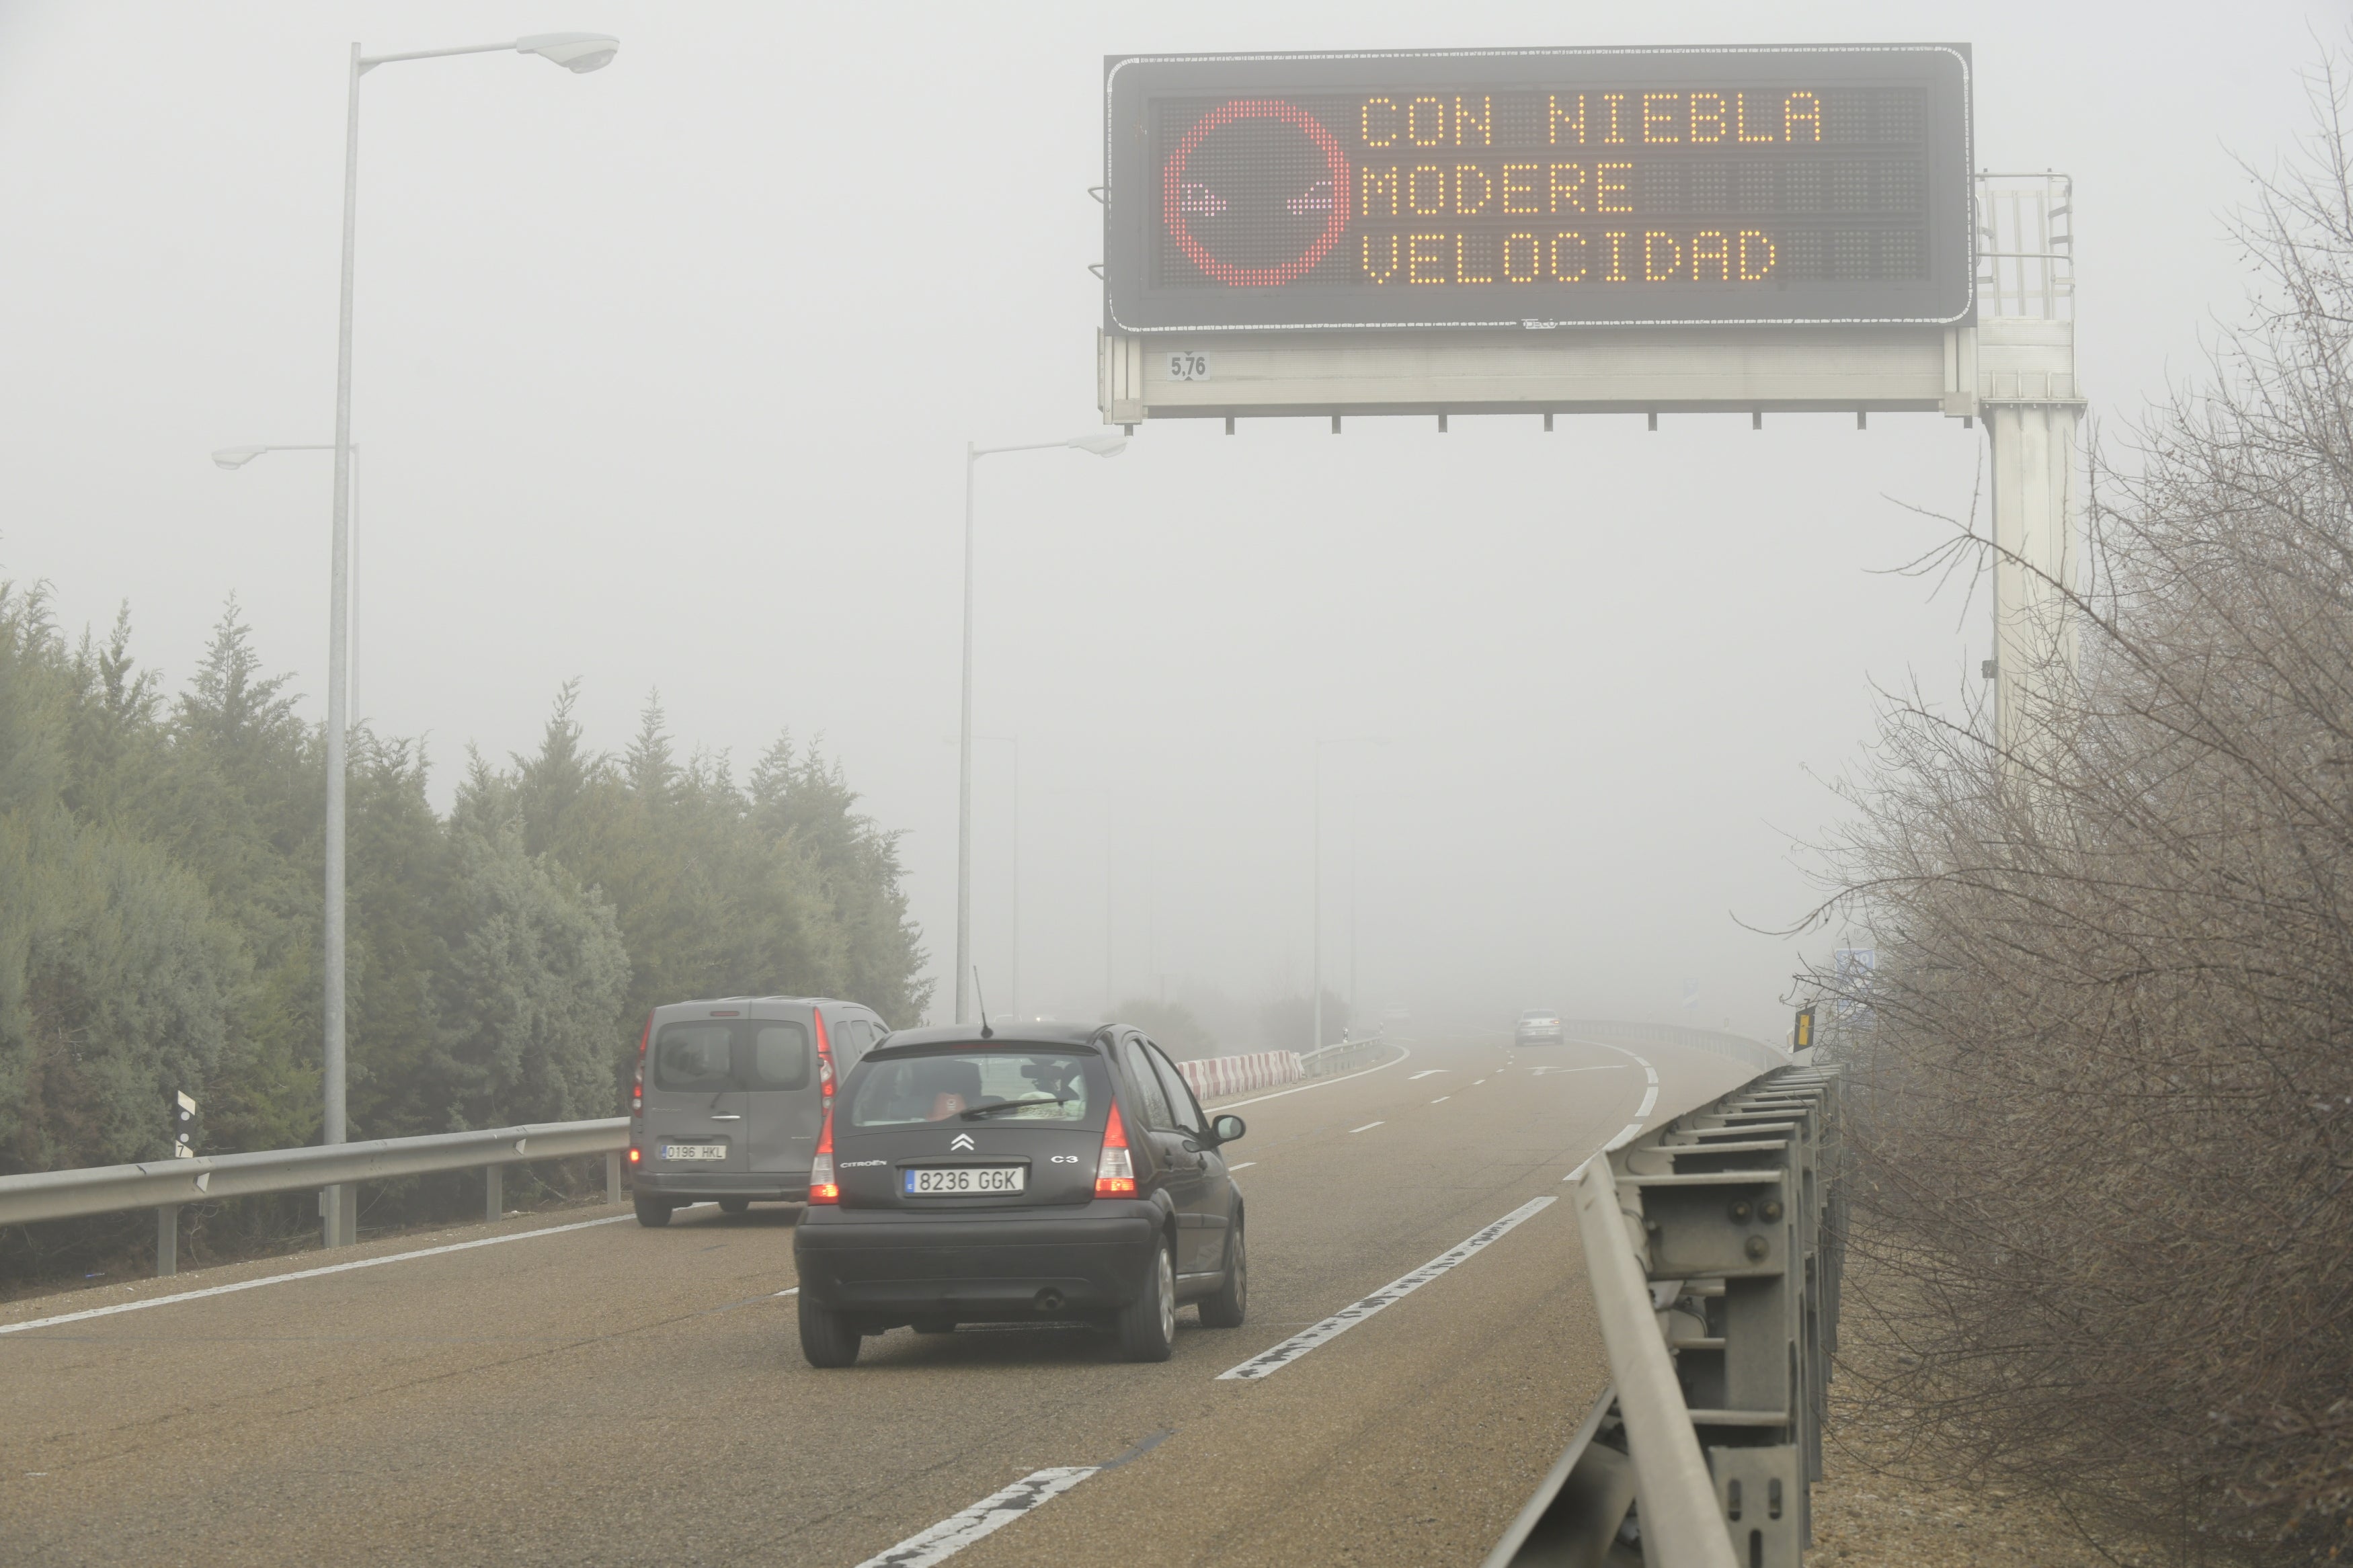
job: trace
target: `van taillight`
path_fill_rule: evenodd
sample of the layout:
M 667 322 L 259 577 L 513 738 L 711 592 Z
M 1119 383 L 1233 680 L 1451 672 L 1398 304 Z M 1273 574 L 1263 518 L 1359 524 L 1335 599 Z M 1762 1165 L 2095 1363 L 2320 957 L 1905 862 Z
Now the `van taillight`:
M 641 1152 L 639 1148 L 633 1146 L 628 1151 L 628 1158 L 630 1164 L 635 1165 L 641 1161 Z
M 813 1016 L 821 1094 L 828 1103 L 835 1091 L 836 1072 L 828 1033 L 820 1010 L 813 1010 Z
M 1110 1108 L 1095 1179 L 1094 1196 L 1099 1197 L 1134 1196 L 1138 1193 L 1131 1155 L 1116 1101 Z
M 836 1178 L 832 1126 L 832 1110 L 829 1102 L 826 1109 L 821 1135 L 812 1162 L 808 1202 L 812 1205 L 839 1205 L 839 1190 Z
M 653 1016 L 650 1011 L 641 1037 L 640 1047 L 633 1076 L 631 1114 L 641 1115 L 643 1111 L 645 1059 L 650 1037 Z M 632 1160 L 637 1157 L 633 1150 Z

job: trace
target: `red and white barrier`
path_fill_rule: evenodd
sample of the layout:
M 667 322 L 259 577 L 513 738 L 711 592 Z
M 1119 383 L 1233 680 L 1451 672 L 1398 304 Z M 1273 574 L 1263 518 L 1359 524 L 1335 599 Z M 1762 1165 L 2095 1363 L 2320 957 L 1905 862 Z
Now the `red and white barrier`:
M 1176 1064 L 1197 1098 L 1205 1101 L 1231 1095 L 1297 1082 L 1303 1079 L 1303 1071 L 1299 1055 L 1284 1050 L 1189 1060 Z

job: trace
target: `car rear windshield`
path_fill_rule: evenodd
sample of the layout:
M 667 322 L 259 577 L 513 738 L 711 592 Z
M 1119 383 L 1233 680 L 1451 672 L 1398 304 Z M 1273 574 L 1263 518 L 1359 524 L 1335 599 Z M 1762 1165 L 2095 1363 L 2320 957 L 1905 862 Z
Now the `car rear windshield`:
M 806 1089 L 810 1083 L 811 1051 L 808 1029 L 797 1021 L 756 1018 L 691 1020 L 667 1024 L 659 1030 L 652 1048 L 654 1086 L 660 1090 L 714 1093 L 735 1089 L 786 1090 Z
M 1083 1123 L 1088 1120 L 1091 1096 L 1086 1054 L 1039 1047 L 1013 1047 L 991 1050 L 965 1047 L 939 1054 L 869 1061 L 854 1089 L 848 1123 L 854 1128 L 886 1128 L 963 1119 L 997 1122 Z M 1007 1110 L 987 1111 L 998 1104 Z

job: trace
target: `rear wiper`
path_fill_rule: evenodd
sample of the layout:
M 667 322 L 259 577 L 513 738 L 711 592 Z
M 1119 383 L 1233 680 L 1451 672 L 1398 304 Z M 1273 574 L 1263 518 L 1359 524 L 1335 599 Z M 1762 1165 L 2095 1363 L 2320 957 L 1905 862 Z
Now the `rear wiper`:
M 1048 1104 L 1060 1105 L 1072 1102 L 1069 1098 L 1060 1096 L 1036 1096 L 991 1103 L 965 1110 L 958 1114 L 962 1120 L 973 1120 L 1002 1110 Z

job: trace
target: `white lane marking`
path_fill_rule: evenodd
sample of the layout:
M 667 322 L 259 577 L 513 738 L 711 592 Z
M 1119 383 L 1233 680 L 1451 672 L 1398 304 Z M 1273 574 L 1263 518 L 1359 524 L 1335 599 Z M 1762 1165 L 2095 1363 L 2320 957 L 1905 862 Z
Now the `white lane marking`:
M 1400 1054 L 1397 1059 L 1358 1072 L 1309 1083 L 1239 1101 L 1226 1102 L 1213 1108 L 1219 1111 L 1235 1109 L 1296 1093 L 1335 1085 L 1395 1067 L 1411 1055 L 1409 1047 L 1399 1047 Z
M 1386 1123 L 1380 1121 L 1377 1121 L 1351 1130 L 1350 1133 L 1355 1133 L 1371 1130 Z
M 1267 1351 L 1219 1375 L 1219 1381 L 1261 1379 L 1387 1308 L 1464 1261 L 1557 1200 L 1549 1195 L 1533 1199 L 1408 1274 Z
M 1651 1084 L 1646 1090 L 1643 1098 L 1635 1114 L 1638 1121 L 1649 1118 L 1658 1100 L 1659 1089 L 1657 1085 Z
M 1259 1162 L 1250 1161 L 1232 1164 L 1228 1167 L 1229 1172 L 1235 1172 L 1251 1167 Z
M 1474 1087 L 1483 1085 L 1488 1079 L 1482 1079 L 1474 1081 Z
M 0 1334 L 20 1332 L 294 1281 L 553 1235 L 628 1221 L 634 1216 L 625 1215 L 310 1268 L 274 1276 L 102 1307 L 19 1322 L 0 1324 Z
M 1103 1467 L 1057 1467 L 1036 1471 L 955 1515 L 861 1563 L 857 1568 L 930 1568 L 1080 1483 Z
M 1451 1095 L 1438 1097 L 1430 1102 L 1433 1105 L 1444 1102 L 1451 1099 Z
M 1531 1071 L 1536 1076 L 1604 1070 L 1624 1070 L 1624 1064 L 1603 1064 L 1597 1066 L 1566 1068 L 1546 1066 L 1535 1068 Z
M 1435 1076 L 1445 1072 L 1451 1069 L 1431 1068 L 1419 1070 L 1416 1074 L 1409 1075 L 1409 1081 L 1417 1081 L 1427 1077 Z
M 1604 1152 L 1612 1152 L 1632 1142 L 1641 1135 L 1643 1130 L 1643 1123 L 1639 1121 L 1629 1124 L 1605 1145 Z
M 1647 1083 L 1655 1087 L 1660 1081 L 1655 1068 L 1646 1062 L 1643 1065 Z

